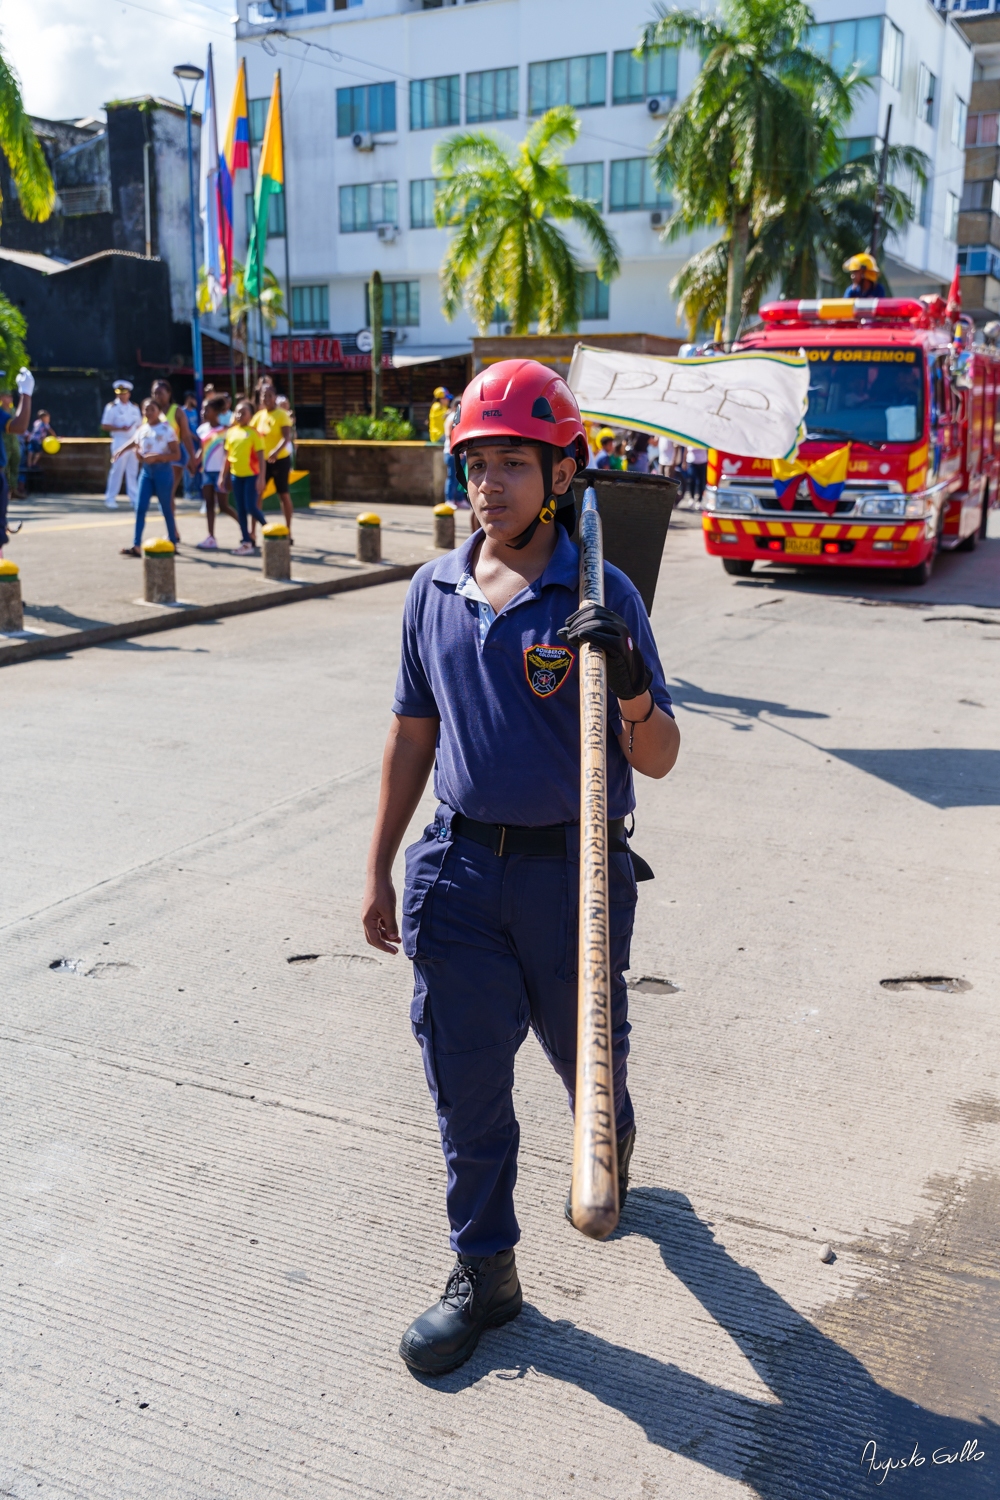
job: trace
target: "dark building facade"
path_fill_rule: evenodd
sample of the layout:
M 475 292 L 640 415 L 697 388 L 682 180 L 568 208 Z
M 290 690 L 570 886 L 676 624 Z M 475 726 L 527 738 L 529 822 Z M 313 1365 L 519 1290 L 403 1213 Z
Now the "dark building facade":
M 51 411 L 57 429 L 69 435 L 94 435 L 114 376 L 125 376 L 144 391 L 153 375 L 191 366 L 192 279 L 186 125 L 182 108 L 167 101 L 148 97 L 108 104 L 106 122 L 32 120 L 52 171 L 57 194 L 55 209 L 46 223 L 32 223 L 23 216 L 6 160 L 0 155 L 0 187 L 3 193 L 3 221 L 0 227 L 0 289 L 23 311 L 28 323 L 27 346 L 39 383 L 38 401 Z M 200 124 L 195 116 L 192 143 L 197 163 Z

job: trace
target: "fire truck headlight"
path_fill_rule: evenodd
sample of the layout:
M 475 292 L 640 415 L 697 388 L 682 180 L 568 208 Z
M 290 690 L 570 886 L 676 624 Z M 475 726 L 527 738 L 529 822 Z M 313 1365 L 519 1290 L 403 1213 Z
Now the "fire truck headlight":
M 715 493 L 713 509 L 717 511 L 732 512 L 752 512 L 758 509 L 756 498 L 750 493 L 719 488 Z
M 902 496 L 875 496 L 861 501 L 858 514 L 869 517 L 903 517 L 906 513 L 907 500 Z
M 915 496 L 907 499 L 905 510 L 905 514 L 907 518 L 925 518 L 929 512 L 928 502 L 925 497 Z

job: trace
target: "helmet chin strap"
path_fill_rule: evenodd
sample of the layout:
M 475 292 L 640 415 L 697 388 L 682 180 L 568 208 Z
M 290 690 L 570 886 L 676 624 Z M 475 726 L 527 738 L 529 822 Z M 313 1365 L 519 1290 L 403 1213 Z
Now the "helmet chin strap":
M 555 516 L 558 505 L 558 499 L 552 492 L 552 478 L 553 462 L 552 447 L 548 444 L 542 444 L 540 454 L 543 482 L 544 499 L 541 510 L 524 531 L 506 545 L 515 550 L 521 550 L 529 544 L 540 524 L 549 524 Z

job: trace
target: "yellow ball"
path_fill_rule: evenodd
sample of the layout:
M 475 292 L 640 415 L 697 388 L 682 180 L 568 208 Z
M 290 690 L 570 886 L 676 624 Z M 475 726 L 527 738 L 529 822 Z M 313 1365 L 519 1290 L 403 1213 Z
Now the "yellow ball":
M 42 448 L 48 454 L 53 455 L 59 452 L 61 447 L 60 441 L 56 436 L 48 435 L 42 441 Z

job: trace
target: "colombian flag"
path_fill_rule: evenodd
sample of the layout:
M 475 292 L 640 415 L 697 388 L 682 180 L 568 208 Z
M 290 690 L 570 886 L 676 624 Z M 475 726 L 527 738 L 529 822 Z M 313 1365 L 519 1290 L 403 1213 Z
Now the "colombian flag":
M 230 279 L 233 256 L 233 201 L 235 172 L 250 167 L 250 149 L 245 60 L 241 60 L 234 92 L 223 151 L 219 155 L 219 228 L 224 260 L 223 271 L 226 285 Z
M 811 497 L 816 507 L 831 517 L 845 486 L 850 455 L 850 445 L 848 444 L 809 465 L 807 469 L 807 483 Z
M 806 477 L 810 495 L 816 508 L 832 516 L 845 486 L 850 453 L 850 444 L 808 464 L 797 456 L 790 460 L 772 459 L 772 480 L 779 503 L 785 510 L 791 510 L 803 476 Z
M 245 294 L 251 298 L 259 297 L 263 289 L 270 199 L 273 194 L 280 194 L 283 190 L 283 153 L 280 73 L 276 73 L 267 116 L 254 194 L 254 220 L 249 239 L 245 277 Z

